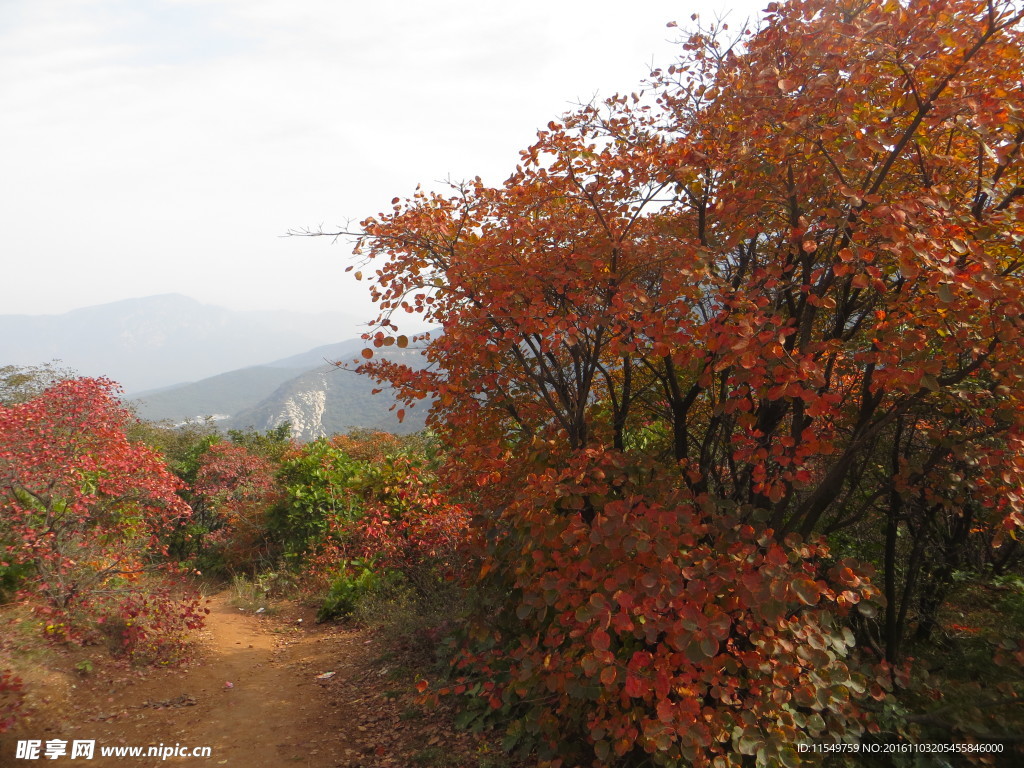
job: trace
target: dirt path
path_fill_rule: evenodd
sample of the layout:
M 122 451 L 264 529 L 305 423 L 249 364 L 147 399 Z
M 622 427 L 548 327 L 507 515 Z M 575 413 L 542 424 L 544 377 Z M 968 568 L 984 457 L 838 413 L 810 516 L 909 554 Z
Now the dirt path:
M 83 681 L 67 680 L 65 698 L 0 742 L 0 766 L 37 765 L 41 762 L 13 759 L 17 739 L 68 740 L 83 739 L 96 741 L 94 760 L 71 760 L 67 754 L 45 765 L 136 766 L 186 765 L 261 768 L 300 766 L 307 768 L 338 768 L 351 766 L 466 765 L 455 754 L 472 754 L 476 745 L 465 734 L 454 734 L 425 721 L 408 696 L 410 681 L 377 657 L 374 640 L 365 633 L 332 625 L 315 626 L 311 612 L 288 606 L 277 616 L 255 615 L 231 607 L 225 594 L 210 599 L 211 611 L 196 662 L 184 670 L 156 670 L 128 680 L 104 677 L 101 671 Z M 210 747 L 211 757 L 103 757 L 101 747 Z M 317 676 L 333 672 L 326 680 Z

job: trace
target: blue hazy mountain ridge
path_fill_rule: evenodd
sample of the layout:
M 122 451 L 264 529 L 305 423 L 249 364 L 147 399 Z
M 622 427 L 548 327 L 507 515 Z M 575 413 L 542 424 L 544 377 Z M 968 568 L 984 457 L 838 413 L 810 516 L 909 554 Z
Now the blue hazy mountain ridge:
M 414 408 L 407 408 L 404 420 L 399 423 L 397 416 L 398 404 L 390 391 L 366 376 L 357 373 L 349 367 L 338 367 L 329 363 L 323 363 L 284 383 L 269 396 L 254 407 L 243 409 L 221 423 L 226 428 L 267 430 L 285 421 L 292 423 L 292 435 L 298 439 L 305 440 L 347 432 L 353 428 L 379 429 L 399 434 L 407 434 L 423 429 L 430 402 L 424 401 Z M 417 350 L 392 348 L 378 350 L 379 356 L 416 367 L 425 363 Z
M 380 385 L 353 370 L 365 342 L 359 338 L 321 346 L 304 353 L 264 364 L 228 372 L 196 382 L 137 394 L 132 397 L 133 406 L 140 417 L 177 423 L 213 416 L 221 428 L 268 430 L 286 421 L 291 422 L 293 437 L 304 440 L 346 432 L 355 427 L 380 429 L 405 435 L 423 428 L 428 404 L 407 410 L 406 418 L 400 423 L 396 415 L 398 404 L 388 391 L 373 393 Z M 417 367 L 425 363 L 417 350 L 391 347 L 378 351 L 378 356 Z M 335 362 L 347 364 L 340 368 Z
M 203 303 L 179 294 L 165 294 L 91 306 L 57 315 L 0 315 L 0 364 L 36 365 L 57 359 L 83 376 L 106 376 L 117 381 L 130 393 L 198 380 L 245 367 L 263 365 L 266 361 L 356 334 L 361 319 L 341 313 L 302 313 L 282 311 L 236 311 Z
M 197 381 L 136 393 L 126 397 L 140 417 L 155 421 L 182 422 L 189 419 L 200 419 L 206 416 L 223 417 L 257 405 L 284 383 L 306 372 L 307 368 L 283 368 L 264 365 L 248 367 L 220 374 Z

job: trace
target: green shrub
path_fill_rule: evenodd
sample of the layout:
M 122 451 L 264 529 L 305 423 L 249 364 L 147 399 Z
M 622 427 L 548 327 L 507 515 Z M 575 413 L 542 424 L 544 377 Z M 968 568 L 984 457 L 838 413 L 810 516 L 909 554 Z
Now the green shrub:
M 469 610 L 474 595 L 458 583 L 437 579 L 430 583 L 412 582 L 403 574 L 392 571 L 384 573 L 358 601 L 352 616 L 359 624 L 372 628 L 383 640 L 386 646 L 399 647 L 447 662 L 451 650 L 441 642 Z
M 12 564 L 0 564 L 0 603 L 6 603 L 12 599 L 26 577 L 30 575 L 31 569 L 31 565 L 27 563 L 16 563 Z
M 318 622 L 351 617 L 360 601 L 381 579 L 368 562 L 356 560 L 342 563 L 342 569 L 331 585 L 318 611 L 317 618 Z

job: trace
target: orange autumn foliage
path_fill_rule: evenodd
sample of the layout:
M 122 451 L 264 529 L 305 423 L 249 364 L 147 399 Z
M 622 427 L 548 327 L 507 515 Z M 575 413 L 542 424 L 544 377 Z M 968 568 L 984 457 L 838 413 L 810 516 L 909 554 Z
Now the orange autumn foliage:
M 1024 353 L 1021 345 L 1024 261 L 1024 106 L 1021 7 L 1007 0 L 926 0 L 922 2 L 797 0 L 768 6 L 762 27 L 726 42 L 723 30 L 692 33 L 677 64 L 654 73 L 647 92 L 581 108 L 543 130 L 504 184 L 492 188 L 477 178 L 444 194 L 419 192 L 364 223 L 357 250 L 374 269 L 381 335 L 391 338 L 402 312 L 419 314 L 444 333 L 419 337 L 430 365 L 423 370 L 371 359 L 362 369 L 395 386 L 411 407 L 430 399 L 429 425 L 450 448 L 444 476 L 477 511 L 477 526 L 489 534 L 481 570 L 513 591 L 495 631 L 480 636 L 465 664 L 495 677 L 480 693 L 493 707 L 523 718 L 557 765 L 566 733 L 586 737 L 578 762 L 649 753 L 659 764 L 739 764 L 745 754 L 773 764 L 795 765 L 801 758 L 785 746 L 801 739 L 850 738 L 863 728 L 863 698 L 885 698 L 877 683 L 849 687 L 855 662 L 840 626 L 853 621 L 888 664 L 900 663 L 916 577 L 948 571 L 939 552 L 979 536 L 993 559 L 1024 523 Z M 866 523 L 880 539 L 884 616 L 874 623 L 875 586 L 856 563 L 832 570 L 819 536 Z M 780 638 L 803 662 L 781 677 L 764 637 Z M 851 695 L 837 698 L 819 669 L 834 669 Z M 626 689 L 633 664 L 655 682 Z M 895 543 L 908 532 L 917 538 L 909 561 Z M 626 569 L 614 586 L 595 576 L 611 568 Z M 782 607 L 766 614 L 759 596 L 766 590 Z

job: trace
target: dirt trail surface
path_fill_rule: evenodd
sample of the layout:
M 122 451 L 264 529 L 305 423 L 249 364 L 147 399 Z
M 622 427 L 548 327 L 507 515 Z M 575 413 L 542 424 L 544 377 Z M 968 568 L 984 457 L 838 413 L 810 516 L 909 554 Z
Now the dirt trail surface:
M 0 766 L 63 765 L 141 767 L 176 765 L 275 768 L 294 765 L 309 768 L 347 768 L 356 766 L 477 765 L 477 761 L 458 758 L 478 753 L 481 745 L 466 734 L 452 732 L 433 715 L 428 717 L 414 704 L 406 669 L 390 667 L 376 652 L 376 641 L 367 633 L 332 625 L 315 625 L 312 612 L 288 605 L 277 616 L 255 615 L 232 607 L 224 593 L 209 600 L 210 613 L 195 661 L 184 670 L 154 670 L 141 677 L 105 678 L 101 671 L 77 680 L 68 676 L 48 707 L 0 741 Z M 101 747 L 159 746 L 185 748 L 210 747 L 210 757 L 101 756 Z M 68 754 L 51 760 L 41 751 L 39 760 L 16 759 L 16 742 L 25 739 L 68 741 Z M 74 739 L 96 740 L 94 759 L 70 759 Z

